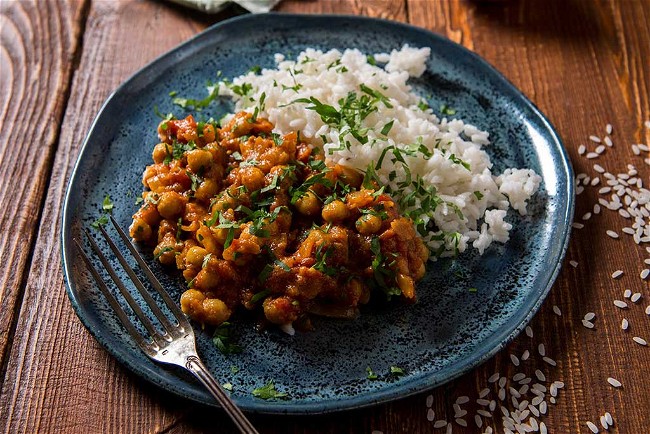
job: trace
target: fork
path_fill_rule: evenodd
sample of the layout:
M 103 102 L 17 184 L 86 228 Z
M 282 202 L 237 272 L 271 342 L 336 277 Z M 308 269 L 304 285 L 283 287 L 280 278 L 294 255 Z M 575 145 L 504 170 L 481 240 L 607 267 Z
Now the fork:
M 100 291 L 110 304 L 118 318 L 128 333 L 147 356 L 156 361 L 181 367 L 191 372 L 210 392 L 242 433 L 252 434 L 259 433 L 211 374 L 197 355 L 194 332 L 187 318 L 164 289 L 129 238 L 111 215 L 110 221 L 154 288 L 176 320 L 175 324 L 171 322 L 156 303 L 103 227 L 99 225 L 100 232 L 148 306 L 164 330 L 163 334 L 158 331 L 133 298 L 91 235 L 83 229 L 92 249 L 115 284 L 121 294 L 149 334 L 149 340 L 137 330 L 109 289 L 78 240 L 74 240 L 84 262 L 96 281 Z

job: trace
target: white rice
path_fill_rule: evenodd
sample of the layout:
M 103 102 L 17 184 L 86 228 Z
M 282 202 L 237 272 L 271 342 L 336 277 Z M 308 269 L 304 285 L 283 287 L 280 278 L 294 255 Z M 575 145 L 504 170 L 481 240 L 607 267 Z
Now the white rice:
M 407 168 L 413 182 L 421 180 L 425 188 L 434 187 L 439 204 L 428 211 L 423 211 L 423 202 L 429 194 L 416 195 L 411 203 L 401 203 L 401 211 L 419 220 L 423 240 L 436 255 L 449 256 L 472 247 L 481 254 L 494 242 L 505 243 L 513 226 L 504 219 L 510 207 L 526 216 L 528 200 L 539 188 L 542 178 L 529 169 L 509 168 L 499 175 L 492 172 L 492 162 L 482 147 L 490 145 L 489 134 L 459 119 L 438 118 L 431 109 L 417 107 L 421 100 L 408 83 L 409 77 L 419 77 L 424 71 L 430 48 L 414 48 L 406 45 L 399 50 L 373 55 L 378 62 L 386 63 L 383 67 L 370 64 L 366 55 L 355 49 L 323 52 L 312 48 L 301 52 L 295 60 L 288 60 L 282 55 L 276 54 L 276 69 L 265 69 L 259 74 L 251 72 L 234 79 L 232 84 L 241 86 L 245 83 L 252 85 L 252 90 L 245 96 L 235 94 L 230 86 L 220 86 L 220 94 L 233 97 L 237 110 L 256 111 L 275 125 L 275 132 L 282 134 L 299 130 L 302 138 L 315 146 L 323 148 L 329 161 L 364 171 L 374 166 L 379 181 L 397 201 L 418 190 L 408 181 Z M 363 143 L 353 136 L 349 125 L 336 126 L 326 123 L 316 111 L 308 108 L 315 104 L 295 101 L 313 98 L 340 111 L 339 101 L 355 93 L 358 99 L 365 94 L 362 85 L 385 96 L 374 104 L 376 108 L 360 123 L 368 142 Z M 263 94 L 265 104 L 259 104 Z M 394 152 L 402 156 L 395 159 Z

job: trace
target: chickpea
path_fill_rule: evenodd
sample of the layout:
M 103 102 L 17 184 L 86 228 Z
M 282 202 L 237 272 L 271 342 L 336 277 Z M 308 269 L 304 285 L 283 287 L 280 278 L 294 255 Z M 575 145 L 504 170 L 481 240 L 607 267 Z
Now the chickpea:
M 205 143 L 207 143 L 215 141 L 216 135 L 215 129 L 213 125 L 208 123 L 204 125 L 202 133 L 202 137 Z
M 167 157 L 171 154 L 171 150 L 169 145 L 165 143 L 158 143 L 154 148 L 152 153 L 152 157 L 155 163 L 163 163 Z
M 242 184 L 246 187 L 247 190 L 251 192 L 261 189 L 265 186 L 265 177 L 264 173 L 259 168 L 252 166 L 248 166 L 240 170 L 240 175 Z
M 316 195 L 313 192 L 309 191 L 296 201 L 295 205 L 297 209 L 301 214 L 309 216 L 313 216 L 317 214 L 320 210 L 320 201 Z
M 152 228 L 147 222 L 140 218 L 135 218 L 133 222 L 129 229 L 130 236 L 137 241 L 146 241 L 150 239 L 152 235 Z
M 355 222 L 355 226 L 358 232 L 363 235 L 368 235 L 373 234 L 379 231 L 382 223 L 381 218 L 375 215 L 369 214 L 364 214 Z
M 175 219 L 181 214 L 184 209 L 186 200 L 183 196 L 176 192 L 171 191 L 167 191 L 160 194 L 160 198 L 157 207 L 158 211 L 163 218 L 170 219 Z
M 212 271 L 208 270 L 207 266 L 206 269 L 202 269 L 197 275 L 194 282 L 194 286 L 201 289 L 206 290 L 210 290 L 216 288 L 218 284 L 220 279 L 218 274 Z
M 195 149 L 187 152 L 187 159 L 188 167 L 195 173 L 199 173 L 203 172 L 207 170 L 211 167 L 213 161 L 211 152 L 201 149 Z
M 189 248 L 186 255 L 185 262 L 190 265 L 197 267 L 201 267 L 204 259 L 208 252 L 203 248 L 198 246 L 194 246 Z
M 325 205 L 322 210 L 322 215 L 323 219 L 327 222 L 338 222 L 343 220 L 348 217 L 348 210 L 345 204 L 340 200 L 335 200 Z
M 215 298 L 209 298 L 204 300 L 202 304 L 203 310 L 203 318 L 206 323 L 213 325 L 219 325 L 225 321 L 230 317 L 231 313 L 230 309 L 226 305 L 222 300 Z
M 219 190 L 219 184 L 215 180 L 211 179 L 206 179 L 202 182 L 201 182 L 195 192 L 194 197 L 198 200 L 208 202 L 216 195 Z
M 181 296 L 180 302 L 182 311 L 194 319 L 202 310 L 202 305 L 205 298 L 203 293 L 195 289 L 187 289 Z

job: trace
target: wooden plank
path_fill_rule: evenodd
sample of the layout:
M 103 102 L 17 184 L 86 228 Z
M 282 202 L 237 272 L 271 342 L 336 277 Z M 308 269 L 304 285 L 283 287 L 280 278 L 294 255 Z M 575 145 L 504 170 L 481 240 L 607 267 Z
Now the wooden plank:
M 3 265 L 0 275 L 0 366 L 4 366 L 11 333 L 22 297 L 23 286 L 45 191 L 48 182 L 59 133 L 58 127 L 65 108 L 71 73 L 77 51 L 84 15 L 85 1 L 72 1 L 42 4 L 31 2 L 0 2 L 0 144 L 0 207 L 3 211 L 0 215 L 0 260 Z
M 277 11 L 292 13 L 321 14 L 339 14 L 362 15 L 400 21 L 407 21 L 405 5 L 405 0 L 326 0 L 314 1 L 292 0 L 285 0 L 277 6 Z
M 174 422 L 179 406 L 173 397 L 160 402 L 158 390 L 144 384 L 125 371 L 101 348 L 84 328 L 72 310 L 64 289 L 59 249 L 61 209 L 65 188 L 85 134 L 103 101 L 121 82 L 152 59 L 195 34 L 205 26 L 184 9 L 156 2 L 122 1 L 97 1 L 92 3 L 83 37 L 83 53 L 74 77 L 45 201 L 20 208 L 23 213 L 42 209 L 41 224 L 37 235 L 23 302 L 0 399 L 0 432 L 24 433 L 45 432 L 83 433 L 94 432 L 141 432 L 159 430 Z M 24 172 L 26 183 L 30 165 L 40 165 L 40 135 L 47 137 L 58 122 L 38 124 L 43 114 L 40 102 L 55 105 L 46 95 L 37 96 L 24 92 L 30 99 L 29 104 L 36 112 L 20 122 L 10 119 L 14 125 L 25 124 L 17 131 L 30 139 L 17 141 L 31 145 L 16 170 Z M 47 10 L 48 3 L 40 19 L 44 25 L 49 19 L 54 23 L 65 22 L 65 14 Z M 35 68 L 34 77 L 43 76 L 65 68 L 62 62 Z M 55 28 L 42 37 L 57 40 L 60 31 Z M 66 100 L 55 94 L 59 110 Z M 30 76 L 16 81 L 32 82 L 36 79 Z M 42 190 L 48 177 L 38 181 Z M 13 243 L 19 245 L 19 236 Z

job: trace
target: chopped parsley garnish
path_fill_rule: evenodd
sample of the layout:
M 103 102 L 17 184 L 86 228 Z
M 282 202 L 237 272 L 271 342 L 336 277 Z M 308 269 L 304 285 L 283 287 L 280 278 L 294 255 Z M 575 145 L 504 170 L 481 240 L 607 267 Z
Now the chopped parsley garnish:
M 106 195 L 103 200 L 102 207 L 103 210 L 108 212 L 112 211 L 112 210 L 114 206 L 113 202 L 111 200 L 109 195 Z
M 423 99 L 417 105 L 418 108 L 420 108 L 420 110 L 425 111 L 429 109 L 430 107 L 428 103 Z
M 290 397 L 287 393 L 278 391 L 276 388 L 273 380 L 269 380 L 264 386 L 256 388 L 252 391 L 253 396 L 262 399 L 266 400 L 273 399 L 286 399 Z
M 221 385 L 223 389 L 224 389 L 231 392 L 233 390 L 233 386 L 230 382 L 226 382 Z
M 231 374 L 236 374 L 240 372 L 240 368 L 238 366 L 234 365 L 230 366 L 230 368 Z
M 447 158 L 453 162 L 453 163 L 462 165 L 467 171 L 471 170 L 470 168 L 470 164 L 459 158 L 454 155 L 453 153 Z
M 482 193 L 479 191 L 474 191 L 474 194 L 478 200 L 480 200 L 484 197 L 483 193 Z
M 92 227 L 97 229 L 101 226 L 106 225 L 108 222 L 108 218 L 106 215 L 102 215 L 98 218 L 92 223 L 91 224 Z
M 444 115 L 452 116 L 456 114 L 456 110 L 450 107 L 449 107 L 445 104 L 444 104 L 440 106 L 440 112 L 443 116 Z
M 231 331 L 231 323 L 227 322 L 223 322 L 221 325 L 216 328 L 212 338 L 213 342 L 219 351 L 224 354 L 230 354 L 242 352 L 242 348 L 240 346 L 233 342 L 233 337 Z
M 205 98 L 201 99 L 193 99 L 180 97 L 176 97 L 172 99 L 173 103 L 185 109 L 189 109 L 199 111 L 208 106 L 214 100 L 218 97 L 220 84 L 216 83 L 208 82 L 206 87 L 208 94 Z
M 366 378 L 370 380 L 377 380 L 378 378 L 377 374 L 372 370 L 370 366 L 367 366 L 366 371 Z
M 389 133 L 393 126 L 394 122 L 394 120 L 391 120 L 391 121 L 385 124 L 381 131 L 381 134 L 385 136 Z
M 476 293 L 478 292 L 478 288 L 474 287 L 470 287 L 472 288 L 469 288 L 469 292 L 472 293 Z
M 401 376 L 405 375 L 405 373 L 403 369 L 397 366 L 390 366 L 390 373 L 396 376 Z
M 373 66 L 376 66 L 377 64 L 375 57 L 372 55 L 367 55 L 367 63 Z
M 164 254 L 166 253 L 174 250 L 174 248 L 168 246 L 161 249 L 154 255 L 154 259 L 158 259 L 159 258 Z
M 264 290 L 259 292 L 253 295 L 250 300 L 251 303 L 255 303 L 266 298 L 271 292 L 268 288 Z
M 262 68 L 258 65 L 253 65 L 255 66 L 251 67 L 249 71 L 255 74 L 259 74 L 261 72 Z

